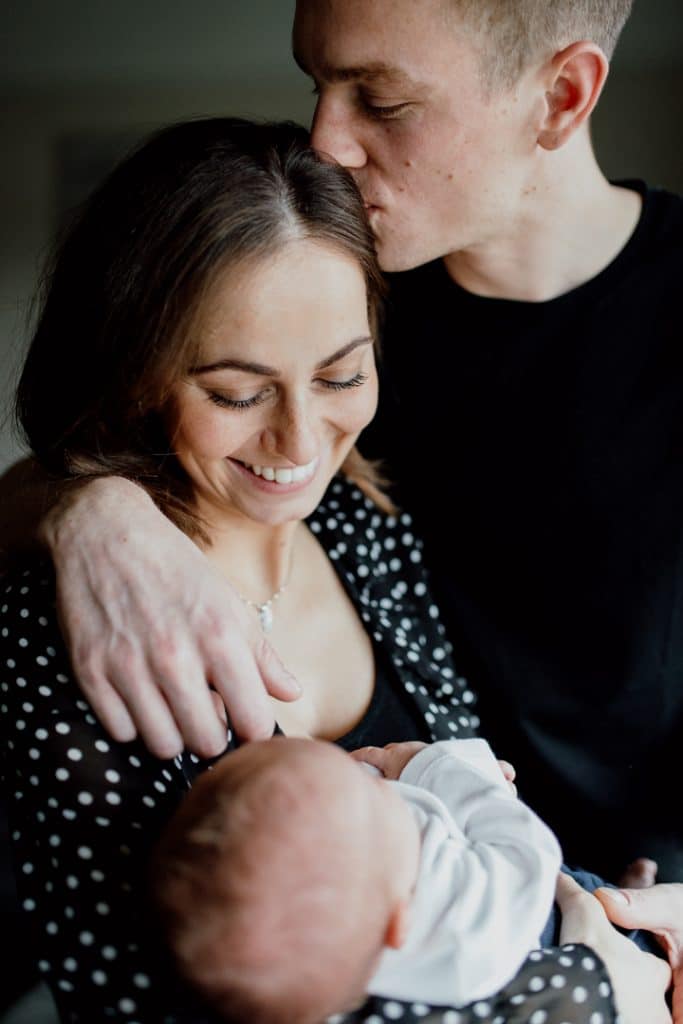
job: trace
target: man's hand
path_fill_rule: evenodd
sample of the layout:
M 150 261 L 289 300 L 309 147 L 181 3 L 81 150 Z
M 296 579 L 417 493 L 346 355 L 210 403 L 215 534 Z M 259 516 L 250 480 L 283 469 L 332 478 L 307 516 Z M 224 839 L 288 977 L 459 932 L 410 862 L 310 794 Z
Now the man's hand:
M 274 717 L 268 694 L 282 700 L 293 700 L 301 693 L 296 682 L 283 666 L 237 594 L 186 536 L 165 518 L 142 489 L 120 477 L 94 481 L 69 494 L 46 518 L 41 532 L 54 560 L 57 576 L 58 611 L 76 677 L 100 721 L 116 740 L 127 741 L 139 733 L 152 752 L 163 758 L 173 757 L 185 746 L 205 757 L 217 755 L 226 747 L 226 732 L 208 688 L 212 686 L 224 701 L 233 730 L 244 739 L 268 738 L 273 732 Z
M 556 897 L 562 911 L 561 943 L 582 943 L 595 950 L 606 966 L 614 992 L 616 1006 L 622 1024 L 671 1024 L 671 1016 L 666 1005 L 665 996 L 671 982 L 671 971 L 664 960 L 638 949 L 635 944 L 613 928 L 599 900 L 583 889 L 570 877 L 561 873 L 558 880 Z
M 413 741 L 398 743 L 391 743 L 383 747 L 364 747 L 351 752 L 351 756 L 357 760 L 370 764 L 377 768 L 385 778 L 397 780 L 409 761 L 418 753 L 428 745 L 423 742 Z
M 673 975 L 673 1024 L 683 1024 L 683 883 L 661 883 L 645 889 L 617 889 L 599 888 L 595 893 L 612 923 L 629 929 L 641 928 L 654 933 L 667 954 Z

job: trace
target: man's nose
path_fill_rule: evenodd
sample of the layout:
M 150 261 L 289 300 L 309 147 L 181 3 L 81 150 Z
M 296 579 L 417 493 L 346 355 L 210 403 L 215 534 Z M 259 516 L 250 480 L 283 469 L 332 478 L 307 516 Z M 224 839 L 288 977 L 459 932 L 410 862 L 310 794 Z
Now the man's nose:
M 367 154 L 359 136 L 358 128 L 354 123 L 352 113 L 347 109 L 345 104 L 333 98 L 321 95 L 318 100 L 314 114 L 311 135 L 311 145 L 319 152 L 331 156 L 341 165 L 350 169 L 363 168 L 367 162 Z

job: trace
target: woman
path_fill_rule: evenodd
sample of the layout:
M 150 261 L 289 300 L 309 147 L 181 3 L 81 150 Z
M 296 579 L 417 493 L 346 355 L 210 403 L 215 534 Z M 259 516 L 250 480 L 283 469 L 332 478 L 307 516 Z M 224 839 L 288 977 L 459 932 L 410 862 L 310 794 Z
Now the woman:
M 242 595 L 245 616 L 256 617 L 305 689 L 295 707 L 277 701 L 277 721 L 286 734 L 333 739 L 345 748 L 472 735 L 477 723 L 466 682 L 455 673 L 408 517 L 393 515 L 372 468 L 356 452 L 355 439 L 374 414 L 377 386 L 374 339 L 381 283 L 360 199 L 349 176 L 308 151 L 304 130 L 219 119 L 182 125 L 162 132 L 116 170 L 88 205 L 58 255 L 19 389 L 20 419 L 35 455 L 56 474 L 79 479 L 120 472 L 141 484 Z M 8 674 L 2 685 L 6 740 L 5 774 L 11 788 L 18 872 L 25 908 L 34 918 L 40 970 L 55 994 L 64 1021 L 199 1021 L 205 1013 L 172 978 L 144 904 L 146 854 L 178 801 L 207 762 L 186 753 L 172 761 L 158 761 L 141 746 L 109 741 L 75 686 L 54 613 L 54 583 L 44 565 L 15 573 L 4 586 L 0 642 Z M 441 1020 L 511 1020 L 521 1002 L 538 1009 L 536 1020 L 579 1022 L 614 1019 L 611 989 L 597 959 L 555 950 L 536 954 L 498 1000 Z M 429 1008 L 374 1003 L 357 1020 L 421 1019 Z

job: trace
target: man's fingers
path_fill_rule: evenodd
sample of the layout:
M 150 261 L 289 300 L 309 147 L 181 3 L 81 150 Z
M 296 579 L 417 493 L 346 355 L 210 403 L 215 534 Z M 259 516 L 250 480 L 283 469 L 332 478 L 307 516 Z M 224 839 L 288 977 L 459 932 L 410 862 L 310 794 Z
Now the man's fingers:
M 273 648 L 264 636 L 257 645 L 255 652 L 256 663 L 267 692 L 271 697 L 283 701 L 293 701 L 301 697 L 301 687 L 296 679 L 285 666 Z
M 103 676 L 82 672 L 80 676 L 82 689 L 94 713 L 104 728 L 115 741 L 122 742 L 129 742 L 135 739 L 137 735 L 136 727 L 125 703 L 114 689 Z M 74 668 L 77 675 L 79 668 Z
M 141 666 L 135 674 L 135 685 L 131 689 L 129 675 L 119 676 L 114 670 L 111 674 L 111 684 L 128 702 L 128 711 L 135 722 L 140 736 L 147 747 L 156 756 L 165 760 L 170 760 L 181 752 L 184 746 L 183 738 L 167 703 L 145 666 Z
M 243 740 L 250 741 L 271 738 L 275 725 L 275 714 L 272 702 L 266 691 L 251 650 L 246 645 L 246 638 L 235 636 L 229 650 L 215 649 L 209 662 L 208 673 L 209 680 L 226 705 L 232 731 Z

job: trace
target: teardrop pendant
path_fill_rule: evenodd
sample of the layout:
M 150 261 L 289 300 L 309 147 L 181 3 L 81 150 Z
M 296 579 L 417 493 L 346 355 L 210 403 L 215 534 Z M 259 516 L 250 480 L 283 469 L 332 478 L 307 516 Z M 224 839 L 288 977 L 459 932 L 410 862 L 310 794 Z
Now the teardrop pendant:
M 262 631 L 267 634 L 271 631 L 273 623 L 273 617 L 271 607 L 271 603 L 270 601 L 257 606 L 259 621 Z

